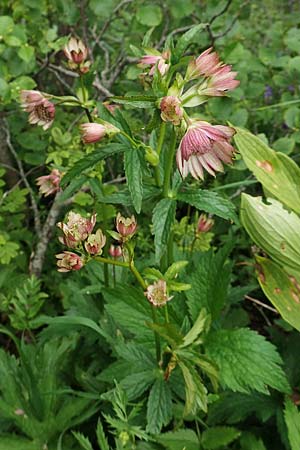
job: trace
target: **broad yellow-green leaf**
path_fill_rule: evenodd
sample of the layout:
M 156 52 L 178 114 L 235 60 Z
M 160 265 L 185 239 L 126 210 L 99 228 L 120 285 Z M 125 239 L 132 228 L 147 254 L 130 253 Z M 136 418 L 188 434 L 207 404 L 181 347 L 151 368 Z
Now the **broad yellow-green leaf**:
M 240 153 L 247 167 L 253 172 L 256 177 L 270 193 L 288 207 L 296 212 L 300 213 L 300 169 L 294 161 L 286 155 L 280 152 L 276 152 L 270 148 L 260 139 L 249 132 L 236 127 L 237 132 L 234 139 Z
M 263 291 L 270 301 L 279 312 L 283 318 L 285 320 L 291 325 L 299 331 L 300 331 L 300 285 L 296 278 L 287 273 L 276 264 L 270 260 L 262 257 L 257 257 L 259 275 L 258 280 Z
M 252 197 L 243 193 L 241 205 L 241 220 L 243 225 L 255 243 L 261 248 L 273 259 L 286 268 L 295 271 L 300 271 L 300 220 L 297 215 L 284 209 L 281 203 L 273 199 L 268 200 L 269 204 L 264 203 L 261 197 Z

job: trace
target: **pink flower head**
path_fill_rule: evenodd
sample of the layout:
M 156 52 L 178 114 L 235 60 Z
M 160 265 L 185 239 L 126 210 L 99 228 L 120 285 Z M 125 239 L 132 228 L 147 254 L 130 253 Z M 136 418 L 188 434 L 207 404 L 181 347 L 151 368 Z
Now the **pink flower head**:
M 146 292 L 144 293 L 148 300 L 155 306 L 160 307 L 158 306 L 163 306 L 169 301 L 174 297 L 172 297 L 168 296 L 167 287 L 166 281 L 162 280 L 159 280 L 148 286 Z
M 234 149 L 229 142 L 230 138 L 234 135 L 235 130 L 230 127 L 219 125 L 214 126 L 204 121 L 196 121 L 190 125 L 179 146 L 176 157 L 178 169 L 184 179 L 190 173 L 194 178 L 203 180 L 204 176 L 203 169 L 215 177 L 215 171 L 223 172 L 223 167 L 222 163 L 231 164 Z
M 84 260 L 78 255 L 72 252 L 66 251 L 62 252 L 64 253 L 58 254 L 56 255 L 57 261 L 58 271 L 61 272 L 67 272 L 75 270 L 79 270 L 83 267 L 84 263 Z
M 87 57 L 88 53 L 88 49 L 80 39 L 77 39 L 73 37 L 71 37 L 68 42 L 65 46 L 63 52 L 64 50 L 65 55 L 68 59 L 70 61 L 76 64 L 77 65 L 81 64 Z
M 222 65 L 209 79 L 205 84 L 204 82 L 203 89 L 201 86 L 198 92 L 202 95 L 215 96 L 225 96 L 227 91 L 235 89 L 240 83 L 240 81 L 235 79 L 237 72 L 231 71 L 232 65 Z
M 116 223 L 116 227 L 118 232 L 121 237 L 127 239 L 127 238 L 131 238 L 132 236 L 135 232 L 137 228 L 137 224 L 134 215 L 131 216 L 131 218 L 127 218 L 123 217 L 120 213 L 117 214 Z
M 139 64 L 143 65 L 144 66 L 150 65 L 151 67 L 150 72 L 149 70 L 149 75 L 152 76 L 154 75 L 156 67 L 162 76 L 165 75 L 168 70 L 170 66 L 170 64 L 166 61 L 169 61 L 170 57 L 170 51 L 166 51 L 161 54 L 157 55 L 158 54 L 152 54 L 145 55 L 140 59 Z
M 119 246 L 111 245 L 109 249 L 109 253 L 112 258 L 116 259 L 121 257 L 123 253 L 122 250 L 121 246 Z
M 39 191 L 41 195 L 45 195 L 45 197 L 55 193 L 59 191 L 60 190 L 60 186 L 61 174 L 59 170 L 55 169 L 53 169 L 49 175 L 43 176 L 37 178 L 36 183 L 39 187 Z
M 212 51 L 214 49 L 211 47 L 201 53 L 197 58 L 196 58 L 191 61 L 190 62 L 187 69 L 186 78 L 187 80 L 191 80 L 200 77 L 198 76 L 203 76 L 208 77 L 215 73 L 218 68 L 219 68 L 220 64 L 219 57 L 217 53 Z
M 55 114 L 55 108 L 54 104 L 49 101 L 41 92 L 32 90 L 22 90 L 20 95 L 21 97 L 21 106 L 25 111 L 29 113 L 29 123 L 38 125 L 43 127 L 44 130 L 47 130 L 52 124 L 54 120 Z
M 111 124 L 107 122 L 103 123 L 105 124 L 93 123 L 85 123 L 80 125 L 80 130 L 82 134 L 82 138 L 83 142 L 87 144 L 99 142 L 103 137 L 107 136 L 110 136 L 119 132 L 119 129 Z
M 200 233 L 206 233 L 210 231 L 214 224 L 214 220 L 210 218 L 208 218 L 206 214 L 201 214 L 198 221 L 197 228 L 197 232 Z
M 56 224 L 63 232 L 64 236 L 59 238 L 60 242 L 70 248 L 75 248 L 90 235 L 96 223 L 96 214 L 93 214 L 90 219 L 85 218 L 78 214 L 71 211 L 68 215 L 67 223 L 60 222 Z
M 174 96 L 167 96 L 162 98 L 160 105 L 161 113 L 161 117 L 163 121 L 172 123 L 175 125 L 180 125 L 182 117 L 183 117 L 183 109 L 181 106 L 181 102 L 178 97 Z
M 101 229 L 98 229 L 95 234 L 90 234 L 87 239 L 84 245 L 87 252 L 91 255 L 100 255 L 102 254 L 102 250 L 105 245 L 106 241 L 106 237 L 103 234 Z

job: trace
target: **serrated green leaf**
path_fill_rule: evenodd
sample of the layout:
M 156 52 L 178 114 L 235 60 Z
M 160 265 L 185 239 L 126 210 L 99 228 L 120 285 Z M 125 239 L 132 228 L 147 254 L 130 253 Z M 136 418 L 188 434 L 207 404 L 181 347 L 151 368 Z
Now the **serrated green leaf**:
M 147 405 L 147 431 L 150 433 L 155 434 L 160 432 L 162 427 L 168 425 L 172 417 L 172 397 L 170 388 L 168 382 L 161 377 L 156 380 L 150 392 Z
M 27 45 L 29 44 L 24 44 L 18 51 L 18 55 L 21 59 L 27 63 L 32 59 L 34 58 L 34 54 L 35 52 L 34 47 Z
M 181 346 L 182 348 L 191 345 L 198 337 L 207 327 L 207 323 L 210 321 L 210 317 L 207 313 L 205 309 L 202 309 L 200 312 L 198 317 L 193 326 L 188 333 L 184 336 L 183 343 Z
M 194 368 L 193 365 L 184 360 L 184 362 L 179 360 L 178 364 L 182 372 L 185 384 L 185 390 L 186 398 L 184 412 L 184 416 L 188 416 L 190 414 L 195 414 L 199 409 L 207 413 L 207 391 L 200 378 L 197 372 Z
M 100 450 L 110 450 L 106 437 L 104 431 L 102 424 L 100 419 L 99 418 L 97 425 L 96 431 L 97 441 L 100 448 Z
M 218 365 L 220 372 L 220 381 L 222 385 L 234 391 L 248 393 L 254 390 L 267 394 L 269 392 L 268 387 L 271 387 L 285 393 L 291 392 L 286 376 L 281 367 L 282 361 L 275 347 L 262 336 L 255 332 L 246 328 L 232 330 L 222 330 L 210 333 L 206 343 L 206 348 L 208 356 Z
M 178 329 L 174 324 L 164 323 L 166 324 L 149 323 L 148 326 L 167 341 L 169 345 L 171 345 L 173 349 L 174 349 L 180 346 L 183 340 L 183 336 L 182 335 Z
M 296 405 L 292 402 L 290 398 L 287 398 L 285 402 L 284 416 L 286 425 L 288 430 L 288 436 L 290 445 L 292 450 L 300 450 L 300 413 Z
M 166 249 L 170 232 L 175 220 L 176 202 L 174 199 L 166 198 L 160 201 L 155 207 L 153 211 L 153 226 L 155 250 L 156 262 L 159 262 Z
M 213 450 L 228 445 L 239 437 L 241 433 L 238 429 L 231 427 L 225 427 L 219 426 L 215 427 L 205 430 L 202 434 L 201 439 L 201 443 L 202 447 L 206 450 Z
M 60 202 L 63 202 L 69 198 L 77 191 L 88 181 L 88 177 L 86 175 L 82 175 L 74 178 L 70 183 L 58 197 Z
M 156 440 L 165 447 L 170 450 L 199 450 L 199 446 L 200 444 L 198 438 L 196 434 L 193 430 L 189 429 L 181 429 L 179 430 L 165 433 L 158 436 Z
M 271 396 L 253 392 L 251 395 L 227 391 L 220 394 L 219 396 L 219 400 L 210 405 L 208 416 L 208 424 L 213 425 L 221 423 L 225 423 L 232 424 L 244 421 L 249 416 L 256 415 L 261 422 L 266 422 L 272 416 L 276 415 L 276 411 L 278 406 L 277 399 Z
M 193 287 L 187 292 L 188 308 L 194 322 L 197 318 L 201 309 L 204 308 L 211 314 L 213 318 L 218 317 L 225 303 L 229 286 L 231 274 L 231 263 L 226 262 L 230 248 L 225 247 L 215 254 L 213 250 L 203 253 L 198 256 L 197 264 L 196 268 L 187 280 Z
M 134 400 L 138 398 L 155 382 L 156 378 L 156 374 L 154 370 L 146 370 L 138 372 L 133 373 L 123 378 L 120 384 L 126 393 L 129 401 Z
M 90 169 L 99 162 L 104 159 L 111 155 L 119 153 L 126 151 L 128 147 L 124 144 L 118 143 L 112 143 L 107 145 L 104 147 L 99 149 L 88 155 L 84 156 L 81 160 L 77 161 L 74 165 L 64 176 L 61 181 L 61 186 L 63 187 L 70 182 L 76 177 L 83 171 L 87 169 Z
M 286 268 L 300 272 L 300 220 L 297 215 L 284 209 L 281 203 L 273 199 L 269 199 L 267 204 L 263 202 L 261 197 L 252 197 L 243 193 L 241 205 L 241 220 L 243 225 L 254 242 L 268 254 L 272 258 Z
M 78 432 L 72 431 L 73 436 L 75 437 L 77 441 L 80 445 L 83 450 L 93 450 L 91 443 L 88 438 L 83 435 L 83 434 Z
M 240 440 L 241 450 L 267 450 L 262 440 L 259 438 L 250 433 L 247 432 L 242 434 L 242 436 Z
M 13 435 L 8 436 L 2 435 L 0 437 L 0 450 L 21 450 L 19 449 L 26 450 L 40 450 L 40 445 L 31 441 L 28 439 L 16 436 L 11 436 Z
M 143 196 L 142 171 L 140 160 L 140 156 L 137 149 L 130 149 L 125 152 L 125 171 L 128 187 L 132 198 L 132 202 L 137 213 L 139 214 L 141 210 Z
M 300 213 L 300 169 L 294 161 L 286 155 L 280 152 L 276 152 L 268 147 L 262 140 L 247 131 L 237 128 L 237 132 L 234 138 L 239 151 L 242 156 L 244 161 L 249 169 L 253 172 L 256 177 L 270 193 L 283 203 L 296 212 Z
M 167 270 L 164 275 L 166 279 L 172 279 L 176 277 L 180 271 L 184 269 L 188 264 L 190 262 L 186 261 L 176 261 L 178 262 L 174 262 Z
M 279 312 L 283 318 L 285 320 L 291 325 L 299 331 L 300 331 L 300 295 L 299 286 L 300 279 L 297 281 L 294 276 L 289 275 L 276 264 L 268 259 L 256 256 L 256 259 L 258 263 L 258 271 L 259 273 L 258 280 L 263 291 L 267 297 Z
M 202 211 L 209 213 L 214 214 L 225 219 L 234 221 L 235 222 L 239 222 L 235 212 L 235 207 L 233 203 L 228 199 L 223 197 L 215 192 L 211 191 L 198 189 L 197 190 L 189 189 L 185 191 L 177 194 L 177 199 L 184 202 L 189 204 Z

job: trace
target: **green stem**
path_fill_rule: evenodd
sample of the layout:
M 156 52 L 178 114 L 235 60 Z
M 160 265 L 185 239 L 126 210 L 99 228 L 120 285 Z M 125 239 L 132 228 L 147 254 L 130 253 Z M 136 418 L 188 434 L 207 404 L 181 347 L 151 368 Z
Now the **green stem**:
M 85 91 L 85 87 L 83 77 L 84 76 L 80 75 L 80 83 L 82 91 L 83 101 L 83 103 L 85 103 L 87 99 L 86 100 Z M 85 107 L 83 108 L 86 114 L 89 121 L 90 122 L 92 123 L 93 121 L 92 117 L 88 108 Z
M 166 128 L 166 122 L 163 122 L 162 120 L 160 127 L 159 137 L 158 139 L 156 151 L 159 156 L 161 152 L 165 136 Z M 155 168 L 155 178 L 157 186 L 159 186 L 160 187 L 162 185 L 160 177 L 159 163 Z
M 125 267 L 129 268 L 129 263 L 111 259 L 98 256 L 93 258 L 94 259 L 99 262 L 101 262 L 105 264 L 110 264 L 112 265 Z
M 129 269 L 130 269 L 132 273 L 135 277 L 144 291 L 147 289 L 147 285 L 139 272 L 134 265 L 133 261 L 132 260 L 129 264 Z
M 174 157 L 176 146 L 177 137 L 175 131 L 173 130 L 172 138 L 166 155 L 166 164 L 164 180 L 163 187 L 163 195 L 165 198 L 169 197 L 169 191 L 170 187 L 171 179 L 173 164 Z
M 168 308 L 168 304 L 166 303 L 164 308 L 165 312 L 165 317 L 166 323 L 169 323 L 169 319 Z
M 160 339 L 159 335 L 155 332 L 154 333 L 155 342 L 156 352 L 156 358 L 158 363 L 160 362 L 161 356 L 161 348 Z M 156 310 L 154 305 L 153 304 L 151 308 L 152 314 L 152 318 L 154 323 L 157 323 L 157 315 Z

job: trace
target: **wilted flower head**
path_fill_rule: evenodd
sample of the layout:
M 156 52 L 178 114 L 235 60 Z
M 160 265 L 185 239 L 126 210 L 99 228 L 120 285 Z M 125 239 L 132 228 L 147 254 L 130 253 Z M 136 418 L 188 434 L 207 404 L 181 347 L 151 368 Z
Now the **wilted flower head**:
M 137 228 L 137 224 L 134 215 L 131 216 L 131 218 L 127 218 L 123 217 L 120 213 L 117 214 L 116 223 L 116 227 L 119 234 L 122 238 L 130 238 L 135 232 Z
M 167 72 L 170 66 L 168 62 L 170 58 L 170 51 L 166 51 L 160 54 L 149 54 L 145 55 L 140 59 L 139 64 L 143 65 L 144 66 L 150 65 L 152 67 L 151 68 L 148 75 L 153 76 L 155 72 L 155 70 L 156 66 L 158 70 L 162 76 Z
M 84 218 L 79 214 L 71 211 L 68 215 L 67 223 L 60 222 L 56 224 L 63 232 L 63 237 L 59 238 L 60 242 L 61 242 L 70 248 L 75 248 L 84 240 L 90 235 L 95 225 L 96 221 L 96 214 L 92 215 L 90 219 Z
M 39 187 L 39 191 L 41 195 L 45 195 L 45 197 L 49 195 L 53 194 L 59 191 L 60 190 L 60 186 L 61 174 L 59 170 L 55 169 L 53 169 L 49 175 L 43 176 L 37 178 L 36 183 Z
M 227 164 L 231 163 L 234 149 L 229 142 L 230 138 L 234 135 L 235 130 L 230 127 L 219 125 L 214 126 L 204 121 L 196 121 L 191 123 L 178 148 L 176 158 L 179 171 L 184 179 L 190 173 L 195 179 L 204 179 L 203 169 L 215 177 L 215 171 L 223 172 L 223 167 L 222 162 Z
M 231 71 L 232 65 L 223 65 L 218 68 L 206 82 L 199 88 L 199 92 L 201 95 L 214 96 L 224 96 L 227 91 L 235 89 L 240 83 L 240 81 L 235 79 L 237 72 Z
M 202 213 L 199 218 L 197 226 L 197 232 L 200 233 L 206 233 L 210 231 L 214 224 L 214 220 L 210 218 L 207 217 L 207 215 Z
M 162 98 L 160 105 L 161 113 L 161 117 L 163 121 L 167 122 L 171 122 L 175 125 L 179 125 L 183 116 L 183 109 L 181 106 L 181 102 L 179 98 L 175 96 L 167 96 Z
M 159 280 L 148 286 L 145 295 L 150 302 L 155 306 L 162 306 L 164 305 L 174 297 L 172 297 L 168 296 L 167 287 L 166 281 L 162 280 Z
M 219 57 L 217 53 L 212 51 L 214 49 L 211 47 L 201 53 L 197 58 L 196 58 L 191 61 L 190 62 L 187 69 L 186 78 L 187 80 L 191 80 L 200 76 L 208 77 L 214 74 L 220 65 Z
M 119 132 L 120 131 L 118 128 L 107 122 L 103 123 L 105 124 L 93 123 L 85 123 L 80 125 L 80 130 L 82 134 L 82 138 L 83 142 L 87 144 L 99 142 L 103 137 L 107 136 L 110 136 Z
M 73 37 L 71 37 L 68 42 L 65 46 L 63 52 L 64 50 L 65 55 L 68 59 L 70 61 L 76 64 L 77 65 L 82 63 L 86 59 L 88 54 L 88 50 L 84 43 L 79 39 L 77 39 Z
M 22 90 L 20 95 L 21 97 L 21 105 L 24 110 L 29 113 L 29 123 L 38 125 L 43 127 L 44 130 L 46 130 L 52 125 L 55 115 L 55 108 L 54 104 L 49 101 L 41 92 L 32 90 Z
M 111 257 L 116 259 L 122 256 L 123 253 L 122 250 L 121 246 L 116 246 L 112 244 L 111 245 L 109 249 L 109 253 Z
M 84 263 L 84 260 L 78 255 L 72 252 L 66 251 L 62 252 L 64 253 L 58 254 L 56 255 L 57 261 L 58 271 L 61 272 L 68 272 L 74 270 L 79 270 L 83 267 Z
M 102 250 L 105 245 L 106 241 L 106 236 L 103 234 L 101 229 L 98 229 L 95 234 L 90 234 L 87 239 L 84 245 L 87 252 L 91 255 L 100 255 L 102 254 Z

